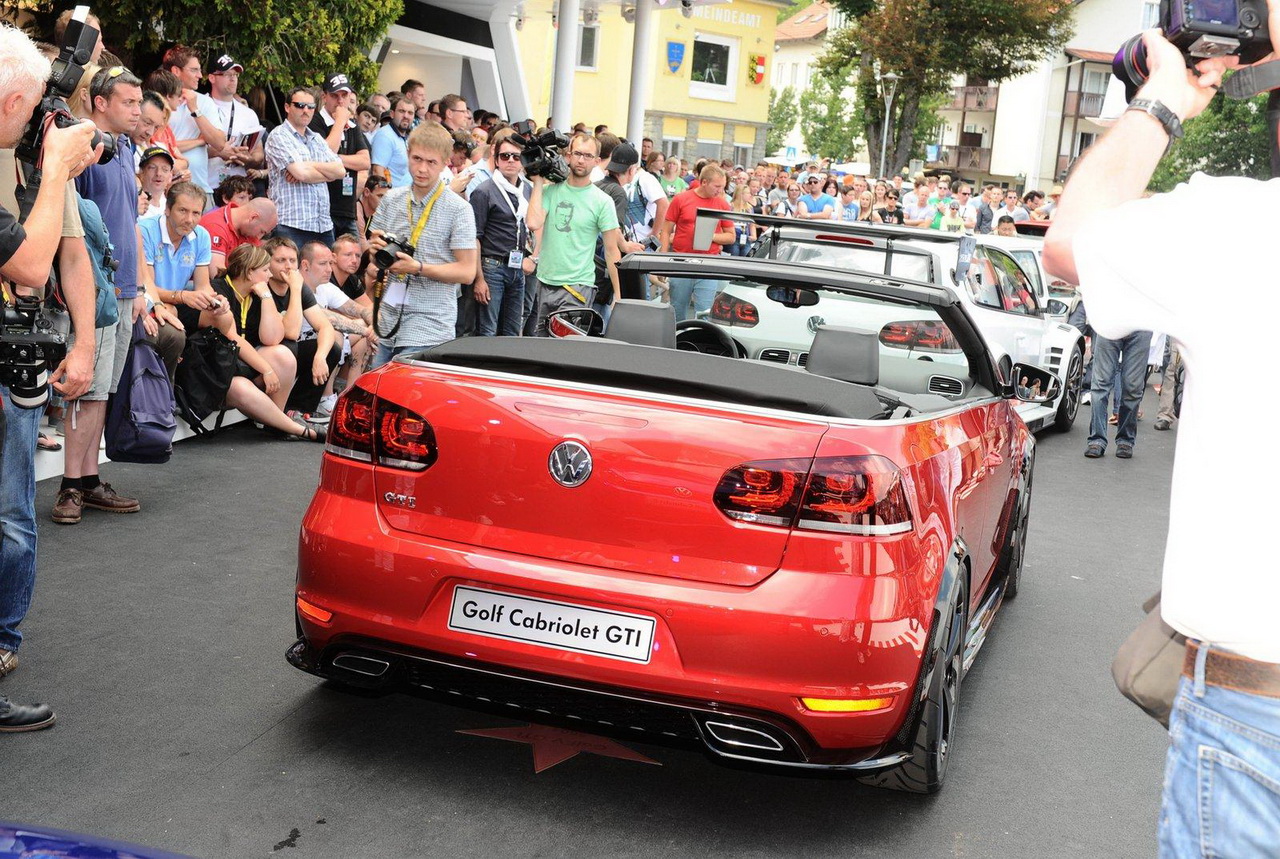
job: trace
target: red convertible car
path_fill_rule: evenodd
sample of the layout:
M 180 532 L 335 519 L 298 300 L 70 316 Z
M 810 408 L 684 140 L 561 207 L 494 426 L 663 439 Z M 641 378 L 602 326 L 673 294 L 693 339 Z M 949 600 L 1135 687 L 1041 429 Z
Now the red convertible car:
M 1030 509 L 1035 442 L 1010 399 L 1056 396 L 1052 375 L 1020 364 L 1003 380 L 976 326 L 949 290 L 922 283 L 753 259 L 645 254 L 621 262 L 624 291 L 650 274 L 762 285 L 769 299 L 798 307 L 836 300 L 862 302 L 874 328 L 817 326 L 806 368 L 741 359 L 716 326 L 696 319 L 676 325 L 670 305 L 620 300 L 604 337 L 462 339 L 408 356 L 366 375 L 342 396 L 333 413 L 318 489 L 302 524 L 296 592 L 297 641 L 287 655 L 293 666 L 341 684 L 428 696 L 453 705 L 637 741 L 698 748 L 720 761 L 804 772 L 844 772 L 885 787 L 932 793 L 943 783 L 962 680 L 1002 600 L 1017 592 Z M 961 394 L 928 393 L 930 343 L 964 354 L 969 374 Z M 906 335 L 917 359 L 893 372 L 894 389 L 881 384 L 880 364 L 900 359 Z

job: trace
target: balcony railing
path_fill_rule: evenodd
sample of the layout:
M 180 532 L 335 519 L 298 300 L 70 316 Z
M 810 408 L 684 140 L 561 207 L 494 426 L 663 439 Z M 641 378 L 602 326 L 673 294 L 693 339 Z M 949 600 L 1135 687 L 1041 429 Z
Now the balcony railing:
M 949 168 L 967 173 L 972 172 L 985 173 L 989 171 L 991 153 L 991 149 L 986 147 L 960 146 L 945 146 L 941 149 L 938 160 L 930 162 L 928 166 L 932 168 Z
M 998 86 L 965 86 L 953 88 L 953 101 L 949 108 L 953 110 L 976 111 L 995 111 L 998 99 Z
M 1104 98 L 1104 94 L 1072 91 L 1067 93 L 1064 105 L 1064 113 L 1071 116 L 1090 117 L 1096 117 L 1100 116 Z

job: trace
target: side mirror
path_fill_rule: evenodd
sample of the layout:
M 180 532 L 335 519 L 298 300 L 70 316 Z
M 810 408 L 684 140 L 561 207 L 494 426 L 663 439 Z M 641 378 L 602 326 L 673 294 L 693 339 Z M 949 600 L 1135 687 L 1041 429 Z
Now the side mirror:
M 1020 401 L 1035 403 L 1050 403 L 1058 397 L 1060 390 L 1059 382 L 1055 375 L 1034 365 L 1015 363 L 1012 368 L 1012 396 Z
M 1045 315 L 1058 317 L 1056 316 L 1066 317 L 1069 313 L 1069 305 L 1060 299 L 1054 298 L 1049 298 L 1045 304 Z
M 562 338 L 578 336 L 583 337 L 601 337 L 604 332 L 605 324 L 600 314 L 589 308 L 571 308 L 554 311 L 548 315 L 548 330 L 551 337 Z
M 771 300 L 780 303 L 789 308 L 807 307 L 819 304 L 819 297 L 816 291 L 807 289 L 779 286 L 771 286 L 766 288 L 766 296 Z

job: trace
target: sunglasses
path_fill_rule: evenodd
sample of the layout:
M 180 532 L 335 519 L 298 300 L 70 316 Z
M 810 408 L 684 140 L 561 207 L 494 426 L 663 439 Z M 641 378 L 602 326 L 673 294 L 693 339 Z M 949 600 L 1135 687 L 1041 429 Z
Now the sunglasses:
M 303 103 L 295 101 L 292 101 L 288 103 L 298 110 L 314 110 L 317 106 L 313 103 Z
M 498 153 L 497 158 L 500 161 L 518 161 L 520 158 L 520 153 L 514 152 L 505 152 L 501 153 Z

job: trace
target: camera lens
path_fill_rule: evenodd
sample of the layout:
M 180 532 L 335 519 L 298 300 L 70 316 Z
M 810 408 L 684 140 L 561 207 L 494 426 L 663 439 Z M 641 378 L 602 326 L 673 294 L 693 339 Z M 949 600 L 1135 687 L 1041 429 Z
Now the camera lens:
M 1136 35 L 1124 42 L 1113 58 L 1112 67 L 1113 75 L 1125 85 L 1126 100 L 1131 101 L 1135 97 L 1137 90 L 1149 78 L 1149 69 L 1145 45 L 1140 34 Z

